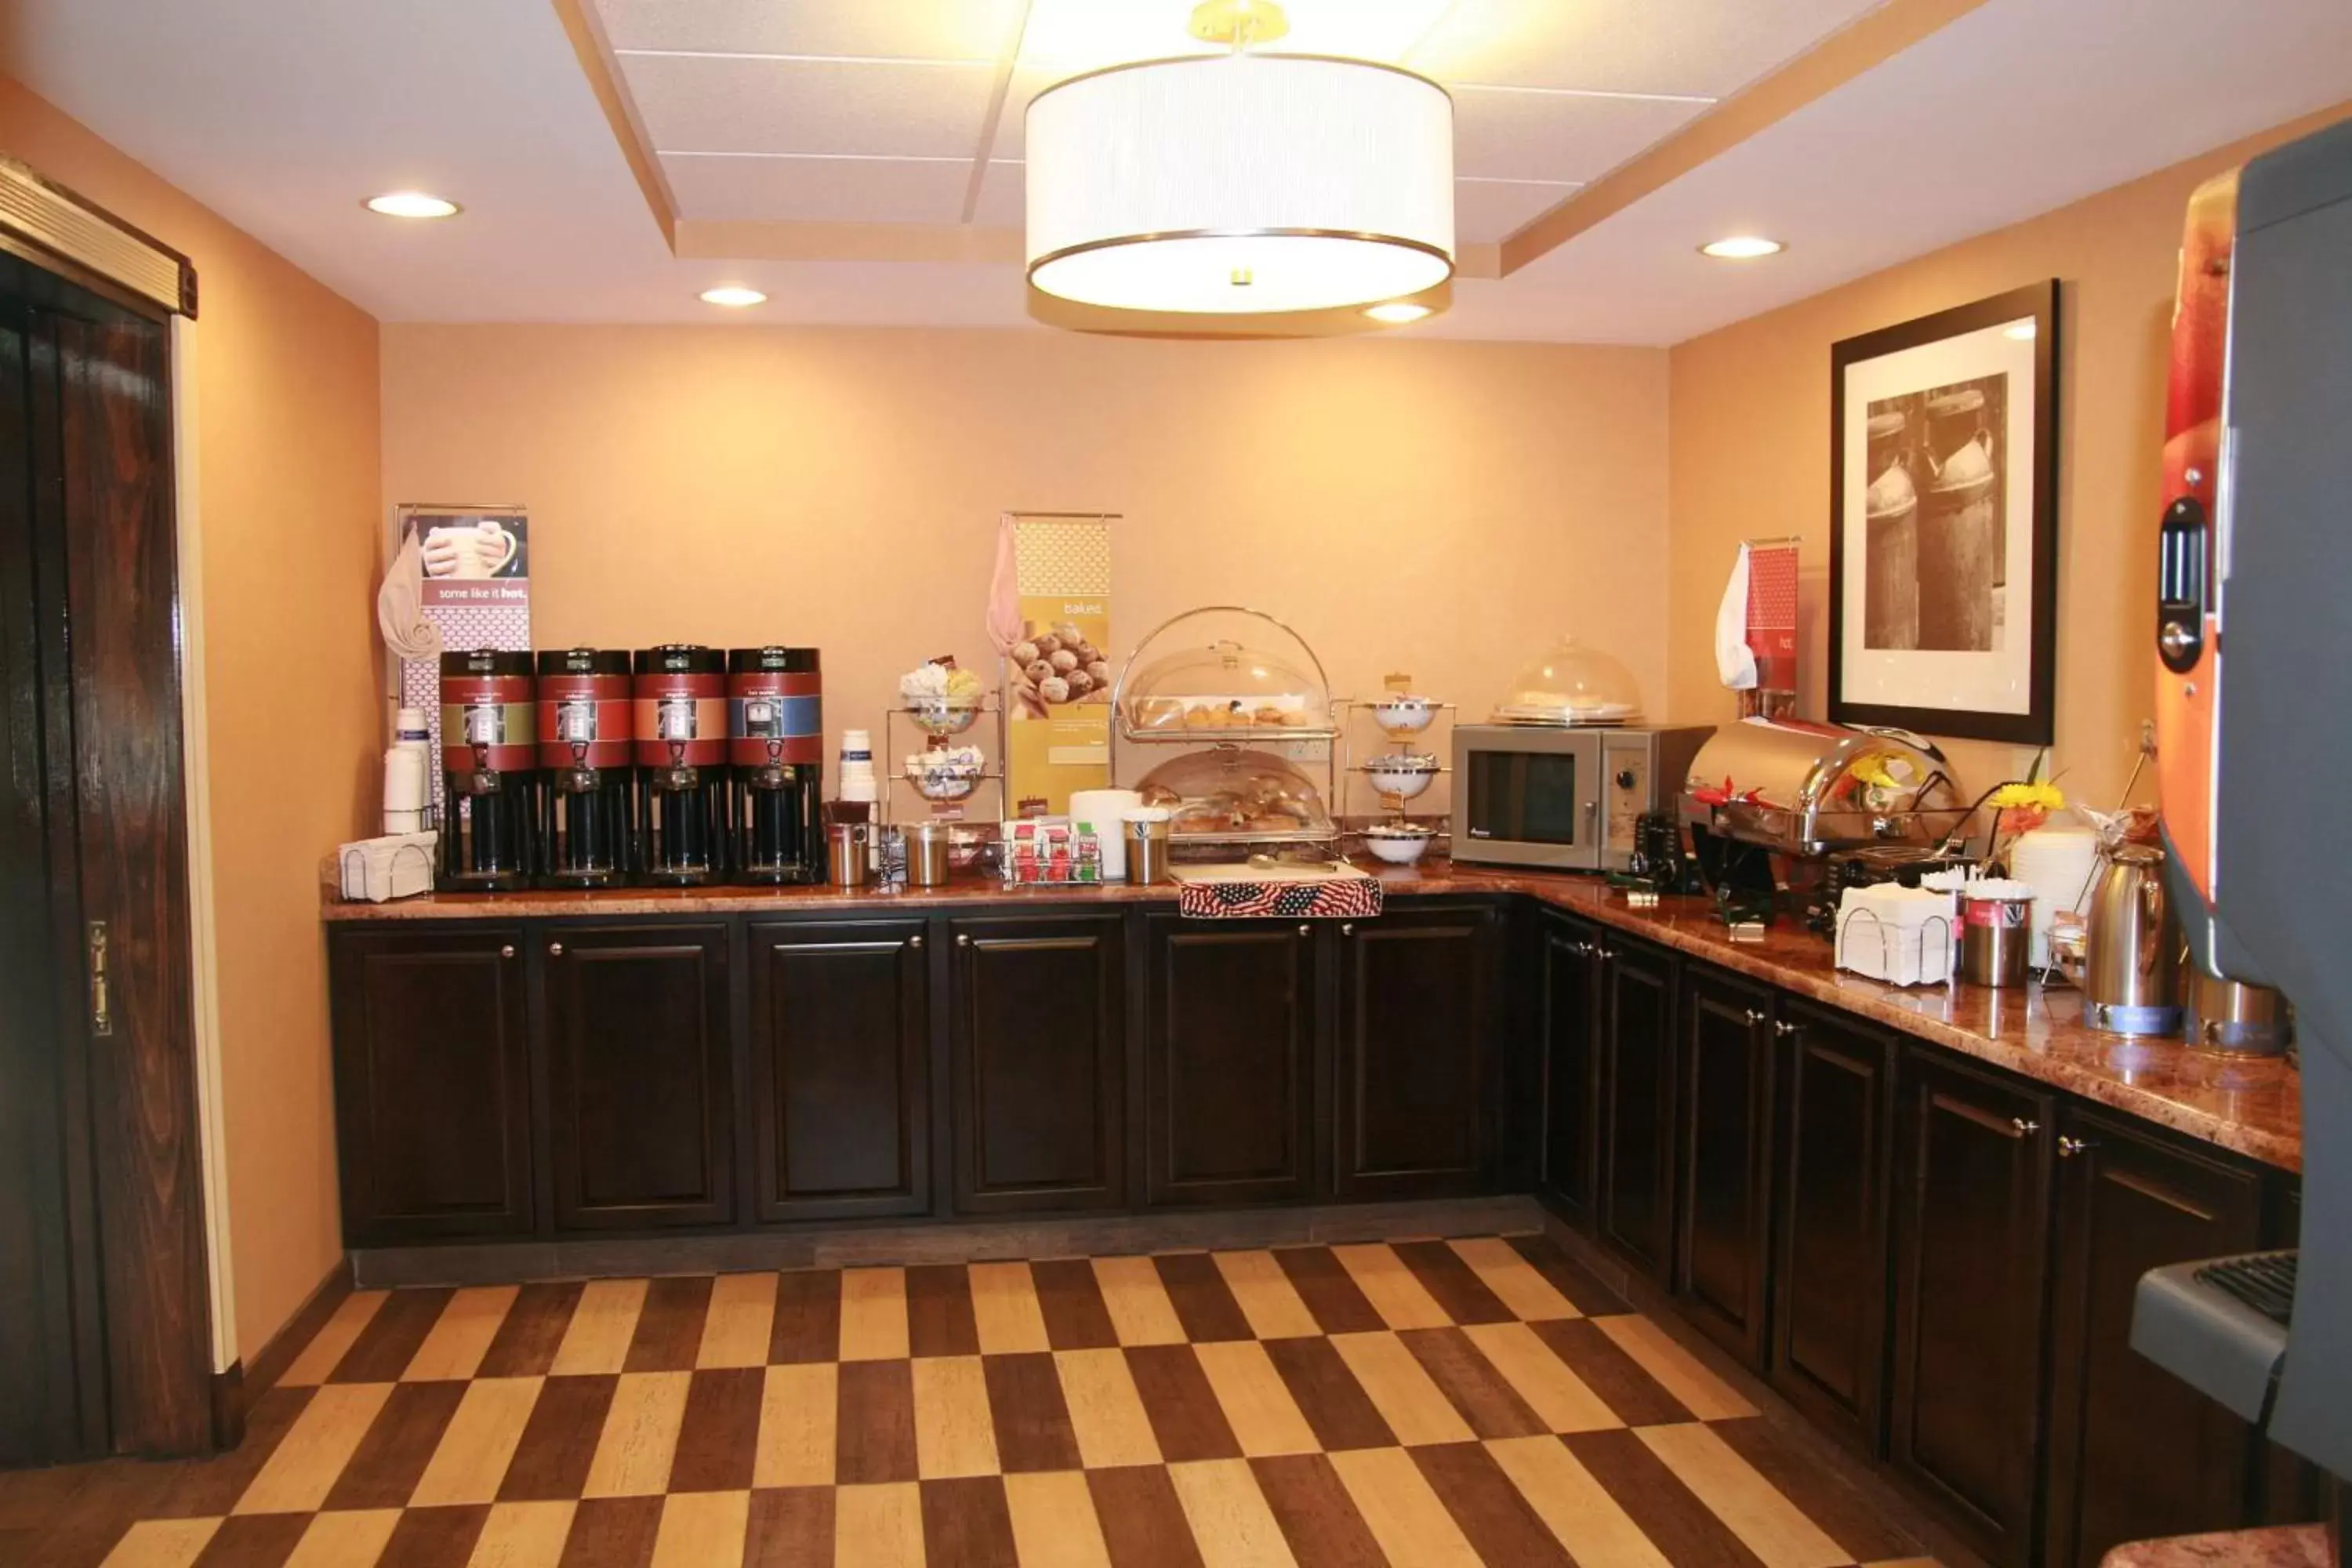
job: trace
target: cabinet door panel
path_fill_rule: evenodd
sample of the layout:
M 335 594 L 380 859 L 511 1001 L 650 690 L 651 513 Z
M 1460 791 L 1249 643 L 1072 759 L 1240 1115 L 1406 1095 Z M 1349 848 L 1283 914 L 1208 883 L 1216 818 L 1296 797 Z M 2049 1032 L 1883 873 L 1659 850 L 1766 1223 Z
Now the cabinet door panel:
M 2108 1550 L 2123 1542 L 2233 1529 L 2250 1523 L 2248 1487 L 2255 1441 L 2248 1426 L 2129 1348 L 2129 1328 L 2137 1279 L 2150 1268 L 2257 1248 L 2261 1238 L 2261 1179 L 2255 1172 L 2182 1147 L 2119 1118 L 2078 1110 L 2068 1116 L 2060 1164 L 2058 1266 L 2054 1284 L 2050 1519 L 2044 1561 L 2053 1568 L 2094 1568 Z
M 1538 996 L 1535 1020 L 1541 1056 L 1542 1139 L 1540 1173 L 1544 1192 L 1572 1218 L 1589 1225 L 1595 1186 L 1597 1156 L 1596 1116 L 1599 1058 L 1594 1047 L 1598 1019 L 1597 932 L 1591 925 L 1546 914 L 1538 930 Z
M 1769 1375 L 1775 1385 L 1815 1419 L 1874 1454 L 1882 1435 L 1887 1301 L 1887 1227 L 1894 1041 L 1852 1017 L 1782 997 L 1781 1018 L 1791 1029 L 1781 1062 L 1785 1084 L 1775 1290 L 1776 1310 Z
M 521 927 L 495 926 L 446 932 L 338 931 L 331 939 L 333 1040 L 345 1237 L 352 1246 L 528 1233 L 532 1227 L 529 1063 Z
M 1600 1235 L 1654 1282 L 1664 1285 L 1671 1272 L 1675 1011 L 1674 962 L 1663 952 L 1612 937 L 1602 963 Z
M 1145 920 L 1149 971 L 1145 1049 L 1149 1165 L 1147 1201 L 1155 1205 L 1253 1202 L 1307 1196 L 1311 1189 L 1316 985 L 1313 931 L 1288 922 L 1204 922 L 1153 913 Z
M 752 1093 L 755 1097 L 758 1216 L 763 1220 L 924 1213 L 928 1204 L 929 992 L 922 923 L 921 922 L 756 923 L 751 928 Z
M 1339 1047 L 1336 1190 L 1342 1196 L 1402 1198 L 1478 1191 L 1488 1180 L 1489 1110 L 1486 1101 L 1492 1035 L 1488 972 L 1493 954 L 1493 921 L 1486 910 L 1395 911 L 1341 931 L 1344 1004 Z
M 1897 1468 L 1921 1486 L 1969 1542 L 1995 1564 L 2021 1563 L 2030 1557 L 2035 1505 L 2040 1406 L 2046 1341 L 2042 1311 L 2048 1267 L 2052 1097 L 1915 1048 L 1904 1057 L 1906 1193 L 1896 1255 L 1896 1353 L 1891 1453 Z
M 1678 1296 L 1693 1322 L 1751 1367 L 1762 1364 L 1769 1249 L 1772 998 L 1769 990 L 1711 968 L 1685 965 L 1682 1002 L 1683 1051 L 1679 1131 L 1682 1158 L 1677 1228 Z
M 716 1224 L 733 1218 L 726 931 L 723 926 L 666 925 L 632 928 L 548 928 L 545 932 L 556 1215 L 559 1227 L 602 1228 Z
M 970 1212 L 1118 1206 L 1125 1200 L 1121 919 L 1117 916 L 976 919 L 952 921 L 955 962 L 954 1068 L 958 1208 Z

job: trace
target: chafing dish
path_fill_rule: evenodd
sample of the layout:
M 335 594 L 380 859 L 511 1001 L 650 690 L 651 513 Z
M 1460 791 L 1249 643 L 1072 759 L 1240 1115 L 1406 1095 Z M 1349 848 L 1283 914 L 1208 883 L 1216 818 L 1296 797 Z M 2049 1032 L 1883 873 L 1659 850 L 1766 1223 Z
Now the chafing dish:
M 1962 827 L 1972 809 L 1941 752 L 1929 741 L 1904 731 L 1755 718 L 1719 727 L 1695 756 L 1682 799 L 1684 820 L 1717 837 L 1796 856 L 1820 857 L 1840 849 L 1879 844 L 1935 845 Z

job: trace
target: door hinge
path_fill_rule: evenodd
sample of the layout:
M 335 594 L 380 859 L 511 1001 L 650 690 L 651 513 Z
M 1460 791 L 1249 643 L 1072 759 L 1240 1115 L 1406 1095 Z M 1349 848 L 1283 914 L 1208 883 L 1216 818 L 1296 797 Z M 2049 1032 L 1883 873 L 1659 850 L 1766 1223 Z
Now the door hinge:
M 109 1037 L 113 1032 L 108 969 L 110 943 L 108 923 L 100 919 L 87 921 L 87 943 L 90 1026 L 93 1037 Z

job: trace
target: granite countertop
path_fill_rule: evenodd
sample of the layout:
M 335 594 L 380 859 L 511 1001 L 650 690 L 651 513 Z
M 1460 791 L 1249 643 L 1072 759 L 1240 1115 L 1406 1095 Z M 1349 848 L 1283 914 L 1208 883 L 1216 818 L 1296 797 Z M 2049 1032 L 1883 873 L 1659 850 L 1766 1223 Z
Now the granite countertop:
M 1518 893 L 1839 1008 L 2192 1137 L 2289 1171 L 2301 1170 L 2300 1075 L 2281 1058 L 2225 1058 L 2193 1051 L 2177 1041 L 2135 1041 L 2092 1029 L 2081 1023 L 2079 993 L 2037 985 L 1999 990 L 1959 984 L 1898 988 L 1835 969 L 1828 942 L 1784 921 L 1759 941 L 1734 941 L 1701 899 L 1669 898 L 1654 910 L 1634 910 L 1597 877 L 1458 866 L 1440 859 L 1422 868 L 1370 868 L 1394 897 Z M 326 890 L 321 914 L 328 922 L 618 917 L 740 913 L 865 914 L 985 905 L 1055 908 L 1174 902 L 1172 886 L 1007 888 L 992 879 L 964 878 L 937 889 L 740 888 L 429 895 L 383 904 L 342 903 Z
M 2332 1568 L 2326 1526 L 2305 1525 L 2186 1536 L 2127 1543 L 2111 1550 L 2103 1560 L 2102 1568 Z

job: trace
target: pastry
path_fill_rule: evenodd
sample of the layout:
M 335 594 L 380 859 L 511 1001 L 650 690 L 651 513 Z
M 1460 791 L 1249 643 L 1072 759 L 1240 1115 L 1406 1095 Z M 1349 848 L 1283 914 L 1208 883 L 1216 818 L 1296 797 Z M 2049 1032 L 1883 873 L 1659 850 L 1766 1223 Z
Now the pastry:
M 1262 726 L 1279 726 L 1286 722 L 1285 710 L 1271 704 L 1264 704 L 1256 709 L 1254 716 L 1255 724 Z
M 1055 671 L 1066 675 L 1079 668 L 1080 660 L 1076 653 L 1066 647 L 1055 649 L 1047 658 Z
M 1206 706 L 1187 709 L 1183 723 L 1188 730 L 1212 730 L 1219 727 L 1219 714 L 1213 709 Z

